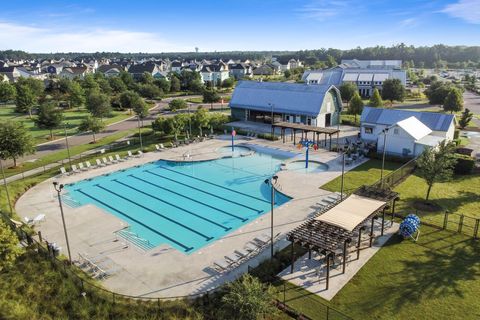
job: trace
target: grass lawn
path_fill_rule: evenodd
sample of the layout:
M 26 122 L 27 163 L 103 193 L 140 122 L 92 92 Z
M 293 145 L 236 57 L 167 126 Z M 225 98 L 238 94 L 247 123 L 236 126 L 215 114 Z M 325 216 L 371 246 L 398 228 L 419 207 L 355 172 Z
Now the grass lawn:
M 480 292 L 480 243 L 462 235 L 423 226 L 422 233 L 417 244 L 409 240 L 403 240 L 396 235 L 371 259 L 339 293 L 329 302 L 298 287 L 288 284 L 285 302 L 299 311 L 315 319 L 317 314 L 323 314 L 325 307 L 317 301 L 330 306 L 356 319 L 478 319 L 480 315 L 478 304 L 478 296 Z M 283 300 L 283 292 L 280 292 L 277 299 Z M 331 316 L 334 320 L 341 317 Z M 282 291 L 281 284 L 277 290 Z
M 355 122 L 355 116 L 353 115 L 347 114 L 346 112 L 342 112 L 341 115 L 341 121 L 344 122 L 342 121 L 348 122 L 349 125 L 358 126 L 360 126 L 360 115 L 357 115 L 356 120 Z
M 452 180 L 445 182 L 434 184 L 429 199 L 439 205 L 444 209 L 452 213 L 462 214 L 476 218 L 480 218 L 480 173 L 473 175 L 462 175 L 454 176 Z M 412 205 L 414 201 L 426 199 L 427 186 L 423 179 L 415 175 L 412 175 L 394 189 L 399 192 L 401 200 L 398 202 L 397 211 L 407 213 L 417 212 Z M 442 225 L 444 216 L 444 211 L 439 212 L 418 212 L 419 216 L 438 225 Z M 471 219 L 464 219 L 466 224 L 472 225 L 473 221 L 467 221 Z M 458 222 L 458 217 L 455 218 Z
M 203 103 L 203 97 L 193 97 L 195 98 L 190 98 L 186 100 L 187 102 L 194 103 Z
M 364 184 L 369 185 L 374 183 L 380 179 L 380 177 L 382 162 L 381 160 L 374 159 L 370 159 L 370 160 L 345 173 L 344 180 L 344 189 L 346 193 L 350 193 L 359 187 Z M 321 188 L 329 191 L 335 191 L 339 192 L 341 189 L 341 177 L 338 177 L 321 186 Z M 387 162 L 386 160 L 385 165 L 384 175 L 400 167 L 402 164 L 394 162 Z
M 0 106 L 0 122 L 9 121 L 21 121 L 30 132 L 34 138 L 36 144 L 38 144 L 49 141 L 50 137 L 50 131 L 36 127 L 34 120 L 37 116 L 32 116 L 32 120 L 28 115 L 15 113 L 15 109 L 13 105 Z M 72 109 L 64 111 L 64 122 L 68 123 L 67 128 L 67 132 L 69 135 L 77 133 L 77 128 L 80 123 L 89 113 L 86 109 Z M 131 116 L 129 111 L 112 111 L 111 116 L 104 119 L 105 124 L 108 125 L 125 119 Z M 54 130 L 53 129 L 54 139 L 57 139 L 64 136 L 64 128 L 59 128 Z

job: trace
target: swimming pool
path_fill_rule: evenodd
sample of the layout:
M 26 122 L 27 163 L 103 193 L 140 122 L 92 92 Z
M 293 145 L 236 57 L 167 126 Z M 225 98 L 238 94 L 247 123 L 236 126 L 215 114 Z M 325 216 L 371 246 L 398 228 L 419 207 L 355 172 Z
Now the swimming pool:
M 311 173 L 327 171 L 328 169 L 328 165 L 324 163 L 318 161 L 314 161 L 310 160 L 308 166 L 308 168 L 306 168 L 305 160 L 295 160 L 297 161 L 292 161 L 288 163 L 287 162 L 286 169 L 289 170 L 305 173 Z
M 153 246 L 168 244 L 180 251 L 189 254 L 209 244 L 270 211 L 270 187 L 263 181 L 279 170 L 280 165 L 286 158 L 284 154 L 278 155 L 262 151 L 243 157 L 224 158 L 210 161 L 188 162 L 159 161 L 97 177 L 72 184 L 66 185 L 69 197 L 81 205 L 93 204 L 120 218 L 129 224 L 131 232 L 146 240 Z M 275 206 L 280 206 L 291 199 L 277 192 L 275 196 Z

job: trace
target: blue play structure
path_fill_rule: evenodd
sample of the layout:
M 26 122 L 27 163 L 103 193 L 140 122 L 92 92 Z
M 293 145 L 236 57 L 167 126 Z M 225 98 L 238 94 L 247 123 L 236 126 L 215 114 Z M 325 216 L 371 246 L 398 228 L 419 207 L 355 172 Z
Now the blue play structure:
M 316 151 L 318 149 L 318 145 L 313 142 L 312 140 L 302 139 L 299 144 L 299 148 L 304 147 L 305 147 L 306 151 L 305 168 L 309 169 L 308 168 L 309 160 L 309 150 L 312 146 Z
M 419 217 L 413 214 L 410 214 L 406 216 L 406 217 L 401 223 L 399 227 L 399 233 L 405 238 L 411 237 L 414 241 L 417 241 L 420 234 L 420 221 Z

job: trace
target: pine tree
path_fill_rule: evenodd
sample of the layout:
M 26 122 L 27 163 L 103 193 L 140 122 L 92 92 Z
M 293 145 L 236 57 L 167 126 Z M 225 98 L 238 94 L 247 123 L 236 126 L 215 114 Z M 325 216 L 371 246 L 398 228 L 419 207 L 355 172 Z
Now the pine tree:
M 462 113 L 461 117 L 458 122 L 459 122 L 459 127 L 463 129 L 468 126 L 469 122 L 472 120 L 473 116 L 473 115 L 468 108 L 465 108 L 465 109 Z
M 369 106 L 372 107 L 378 108 L 383 106 L 383 101 L 377 88 L 375 88 L 371 97 L 370 96 Z

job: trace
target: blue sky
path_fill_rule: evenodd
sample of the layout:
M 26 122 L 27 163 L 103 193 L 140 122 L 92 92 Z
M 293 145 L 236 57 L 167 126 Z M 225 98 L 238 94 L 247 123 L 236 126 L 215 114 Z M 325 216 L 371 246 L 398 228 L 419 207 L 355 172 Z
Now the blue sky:
M 380 45 L 388 46 L 403 42 L 409 45 L 431 45 L 441 43 L 451 45 L 480 45 L 480 0 L 362 0 L 237 0 L 129 1 L 123 0 L 111 1 L 103 0 L 89 1 L 2 1 L 0 13 L 0 49 L 19 49 L 31 52 L 62 52 L 76 51 L 89 52 L 100 51 L 147 52 L 193 51 L 196 46 L 202 51 L 257 50 L 293 50 L 327 48 L 331 47 L 342 49 Z

